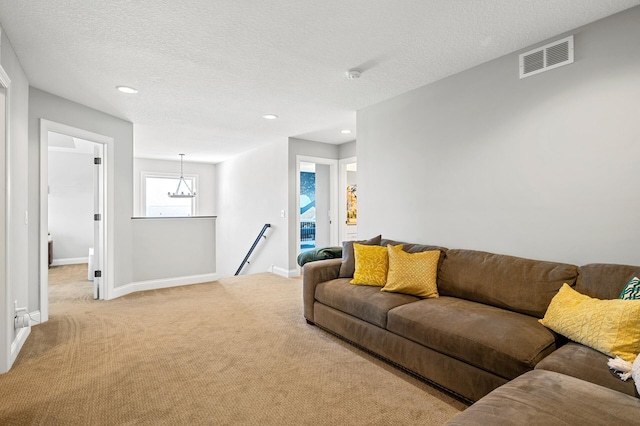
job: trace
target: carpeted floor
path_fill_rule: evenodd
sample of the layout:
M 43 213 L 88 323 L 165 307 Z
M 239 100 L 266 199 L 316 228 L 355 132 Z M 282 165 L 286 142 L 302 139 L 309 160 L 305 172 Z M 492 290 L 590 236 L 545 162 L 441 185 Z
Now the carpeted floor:
M 465 408 L 464 404 L 391 366 L 306 323 L 302 314 L 301 280 L 284 278 L 268 273 L 230 278 L 210 283 L 138 293 L 110 301 L 93 301 L 91 284 L 86 279 L 86 266 L 64 266 L 50 269 L 50 321 L 34 327 L 11 371 L 0 376 L 0 424 L 7 425 L 334 425 L 440 425 Z

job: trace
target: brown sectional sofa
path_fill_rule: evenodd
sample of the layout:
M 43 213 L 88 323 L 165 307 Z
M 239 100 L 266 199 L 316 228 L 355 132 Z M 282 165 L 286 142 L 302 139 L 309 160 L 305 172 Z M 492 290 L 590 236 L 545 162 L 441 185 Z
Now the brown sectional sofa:
M 607 369 L 607 356 L 587 347 L 573 343 L 550 331 L 539 323 L 553 297 L 565 282 L 584 294 L 601 298 L 617 298 L 625 283 L 635 274 L 640 275 L 640 267 L 597 264 L 582 266 L 533 260 L 484 252 L 404 243 L 402 248 L 409 253 L 437 249 L 441 250 L 437 282 L 440 298 L 427 299 L 396 293 L 381 292 L 379 287 L 351 285 L 349 276 L 340 278 L 341 258 L 305 264 L 303 271 L 304 315 L 307 321 L 339 336 L 469 401 L 479 401 L 462 414 L 476 418 L 475 410 L 483 411 L 484 397 L 503 385 L 528 387 L 524 382 L 547 383 L 555 376 L 570 389 L 583 386 L 605 387 L 605 393 L 610 398 L 620 392 L 636 397 L 634 382 L 623 382 Z M 395 241 L 382 239 L 381 246 L 401 244 Z M 640 400 L 632 398 L 638 411 L 635 415 L 640 419 Z M 486 412 L 496 414 L 493 399 Z M 487 417 L 487 424 L 493 424 L 498 419 Z M 577 384 L 567 375 L 579 379 Z

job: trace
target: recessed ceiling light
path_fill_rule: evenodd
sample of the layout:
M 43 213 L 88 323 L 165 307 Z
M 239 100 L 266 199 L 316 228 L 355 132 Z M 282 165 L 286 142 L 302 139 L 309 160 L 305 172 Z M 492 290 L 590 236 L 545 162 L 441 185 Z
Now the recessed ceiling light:
M 116 89 L 123 93 L 130 94 L 134 94 L 138 93 L 138 90 L 134 88 L 126 86 L 116 86 Z
M 346 130 L 342 130 L 341 133 L 344 134 L 350 134 L 352 131 L 348 129 L 344 129 Z
M 278 118 L 278 116 L 274 114 L 265 114 L 267 115 L 263 115 L 263 118 L 270 120 L 273 120 Z

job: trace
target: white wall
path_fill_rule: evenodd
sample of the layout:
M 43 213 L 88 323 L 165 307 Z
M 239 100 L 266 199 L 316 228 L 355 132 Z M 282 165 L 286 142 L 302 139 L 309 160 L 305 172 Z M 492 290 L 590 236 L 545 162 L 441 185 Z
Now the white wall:
M 9 333 L 10 327 L 10 316 L 12 314 L 8 297 L 10 290 L 8 287 L 7 260 L 6 255 L 8 243 L 7 226 L 7 207 L 6 174 L 7 166 L 6 149 L 8 145 L 6 132 L 8 123 L 6 114 L 10 109 L 7 100 L 7 89 L 5 86 L 10 83 L 6 81 L 6 76 L 2 75 L 3 82 L 0 88 L 0 212 L 3 216 L 0 220 L 0 373 L 5 372 L 10 366 L 10 350 L 14 337 L 13 333 Z
M 88 153 L 56 151 L 50 149 L 48 158 L 49 196 L 49 228 L 53 241 L 53 254 L 54 264 L 82 263 L 87 261 L 89 247 L 93 247 L 94 227 L 93 216 L 94 212 L 93 179 L 93 155 Z
M 215 190 L 216 186 L 216 166 L 212 164 L 190 162 L 184 161 L 184 175 L 198 175 L 197 204 L 197 215 L 204 216 L 216 214 L 215 200 L 216 198 Z M 142 209 L 141 186 L 141 172 L 149 172 L 175 174 L 179 175 L 180 171 L 180 161 L 171 161 L 134 158 L 134 170 L 133 174 L 134 182 L 134 197 L 133 201 L 134 209 L 134 216 L 143 217 L 144 213 Z
M 39 171 L 40 145 L 40 137 L 39 133 L 40 119 L 43 119 L 113 138 L 113 152 L 108 152 L 109 156 L 108 160 L 114 165 L 114 174 L 113 191 L 115 195 L 114 206 L 114 287 L 132 283 L 132 228 L 131 219 L 133 211 L 133 124 L 127 121 L 90 108 L 32 87 L 29 92 L 29 204 L 31 211 L 29 233 L 29 308 L 36 309 L 39 304 L 39 239 L 40 175 Z
M 8 168 L 8 194 L 5 196 L 10 197 L 9 208 L 9 222 L 6 234 L 8 253 L 8 261 L 6 266 L 9 270 L 9 277 L 7 282 L 10 308 L 0 320 L 0 326 L 9 333 L 9 341 L 18 345 L 23 342 L 16 342 L 16 335 L 13 325 L 13 309 L 12 302 L 17 299 L 19 306 L 26 306 L 28 302 L 28 265 L 27 261 L 28 243 L 27 224 L 25 224 L 25 216 L 28 211 L 27 185 L 29 180 L 28 169 L 27 131 L 29 82 L 9 40 L 1 29 L 1 52 L 0 63 L 11 81 L 10 85 L 9 114 L 9 154 L 7 158 Z M 16 356 L 19 349 L 17 345 L 12 357 Z M 8 302 L 3 297 L 2 304 Z M 6 191 L 3 185 L 2 192 Z M 30 220 L 36 219 L 31 216 Z M 2 215 L 6 217 L 3 210 Z
M 575 63 L 520 80 L 518 76 L 518 52 L 511 54 L 365 109 L 357 113 L 358 159 L 359 237 L 365 238 L 382 233 L 383 237 L 461 248 L 477 249 L 520 256 L 581 264 L 596 262 L 640 264 L 637 238 L 640 233 L 640 177 L 637 160 L 640 156 L 640 56 L 637 49 L 640 36 L 640 6 L 570 32 L 575 35 Z
M 264 146 L 238 156 L 217 165 L 216 169 L 217 199 L 217 272 L 222 277 L 233 275 L 264 225 L 269 222 L 273 227 L 267 231 L 268 238 L 260 242 L 251 260 L 251 264 L 246 266 L 242 274 L 265 272 L 273 266 L 276 273 L 287 274 L 289 267 L 287 254 L 288 246 L 288 223 L 289 211 L 288 206 L 287 141 Z M 281 210 L 285 210 L 285 219 L 280 216 Z
M 6 297 L 9 293 L 7 278 L 7 270 L 6 253 L 8 237 L 7 238 L 6 215 L 7 202 L 6 181 L 6 172 L 7 168 L 6 155 L 7 140 L 6 133 L 7 126 L 6 113 L 8 111 L 7 104 L 6 89 L 4 86 L 0 88 L 0 211 L 3 217 L 0 221 L 0 352 L 0 373 L 4 372 L 9 366 L 9 350 L 11 343 L 9 332 L 10 304 Z

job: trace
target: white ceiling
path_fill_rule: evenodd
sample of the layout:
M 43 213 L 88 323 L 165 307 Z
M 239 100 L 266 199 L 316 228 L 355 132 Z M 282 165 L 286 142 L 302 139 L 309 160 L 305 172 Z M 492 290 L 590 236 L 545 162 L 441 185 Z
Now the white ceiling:
M 262 144 L 297 137 L 331 143 L 342 143 L 355 139 L 355 111 L 633 6 L 640 4 L 640 0 L 295 0 L 164 0 L 142 1 L 120 0 L 0 0 L 0 22 L 21 62 L 32 86 L 130 121 L 134 123 L 135 156 L 175 160 L 179 151 L 187 154 L 189 160 L 216 163 Z M 347 80 L 344 73 L 352 67 L 363 70 L 361 79 Z M 115 90 L 117 85 L 134 86 L 140 93 L 128 96 Z M 278 120 L 264 120 L 263 114 L 278 114 Z M 341 129 L 352 129 L 351 135 L 340 134 Z

